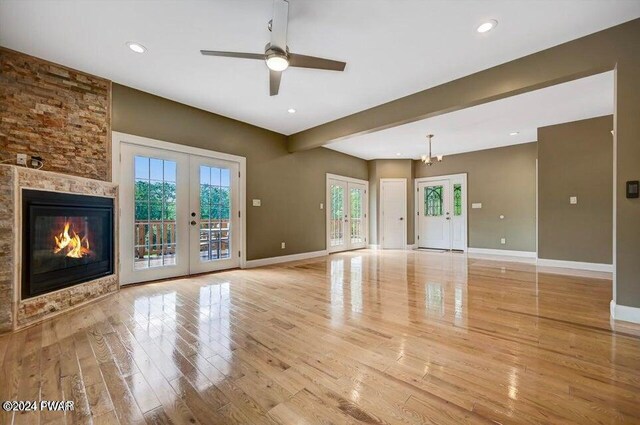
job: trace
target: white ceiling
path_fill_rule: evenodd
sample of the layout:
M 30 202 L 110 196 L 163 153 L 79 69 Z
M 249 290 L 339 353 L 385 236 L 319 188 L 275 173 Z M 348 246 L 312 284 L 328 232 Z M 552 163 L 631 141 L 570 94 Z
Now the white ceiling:
M 146 1 L 84 0 L 0 0 L 0 45 L 24 52 L 107 78 L 119 83 L 286 134 L 297 132 L 549 47 L 639 17 L 640 0 L 589 1 L 579 0 L 505 0 L 501 1 L 451 0 L 290 0 L 289 48 L 293 52 L 347 61 L 347 67 L 344 73 L 291 68 L 284 73 L 279 96 L 269 97 L 266 65 L 260 61 L 205 57 L 199 54 L 200 49 L 262 52 L 269 37 L 267 22 L 271 17 L 272 0 Z M 475 28 L 486 19 L 497 19 L 500 23 L 494 31 L 478 34 Z M 150 49 L 143 55 L 133 53 L 124 46 L 127 41 L 136 41 Z M 292 115 L 287 113 L 289 107 L 299 111 Z
M 326 145 L 325 147 L 365 159 L 400 158 L 419 159 L 427 150 L 426 134 L 434 134 L 432 145 L 433 155 L 446 155 L 530 142 L 537 140 L 537 128 L 550 125 L 613 114 L 614 108 L 614 76 L 612 71 L 585 78 L 465 109 L 368 134 L 345 139 Z M 518 135 L 510 136 L 511 132 L 518 132 Z

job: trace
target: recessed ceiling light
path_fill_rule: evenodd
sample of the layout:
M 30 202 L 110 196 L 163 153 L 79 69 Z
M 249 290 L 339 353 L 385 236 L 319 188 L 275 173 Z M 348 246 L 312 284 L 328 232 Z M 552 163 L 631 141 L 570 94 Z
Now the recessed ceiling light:
M 142 53 L 146 52 L 147 48 L 142 45 L 138 43 L 134 42 L 130 42 L 126 43 L 129 48 L 130 49 L 134 52 L 138 53 Z
M 519 132 L 512 132 L 508 134 L 511 136 L 515 136 L 519 134 Z
M 286 111 L 290 114 L 292 114 L 296 113 L 296 109 L 292 108 L 290 108 Z
M 489 20 L 489 21 L 482 23 L 476 30 L 480 33 L 484 33 L 489 31 L 493 29 L 497 26 L 498 22 L 495 20 Z

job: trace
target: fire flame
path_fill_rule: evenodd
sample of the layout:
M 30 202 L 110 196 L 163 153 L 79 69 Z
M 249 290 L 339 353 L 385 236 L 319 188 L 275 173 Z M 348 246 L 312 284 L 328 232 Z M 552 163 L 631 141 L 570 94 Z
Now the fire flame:
M 72 235 L 69 234 L 70 223 L 66 221 L 63 232 L 58 235 L 60 236 L 54 236 L 55 241 L 55 245 L 53 252 L 57 254 L 58 253 L 63 252 L 66 257 L 77 258 L 82 258 L 91 254 L 89 242 L 86 236 L 81 238 L 75 231 L 71 231 Z

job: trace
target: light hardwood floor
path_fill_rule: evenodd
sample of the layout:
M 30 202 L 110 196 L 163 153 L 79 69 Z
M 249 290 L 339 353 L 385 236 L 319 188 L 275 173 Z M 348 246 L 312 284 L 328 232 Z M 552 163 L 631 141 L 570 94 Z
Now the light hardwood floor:
M 75 410 L 66 414 L 58 412 L 2 413 L 2 424 L 95 423 L 203 424 L 430 423 L 640 423 L 640 326 L 609 322 L 610 280 L 537 273 L 535 265 L 467 258 L 463 255 L 416 252 L 357 251 L 261 269 L 239 270 L 125 288 L 117 294 L 24 331 L 0 337 L 0 400 L 74 400 Z

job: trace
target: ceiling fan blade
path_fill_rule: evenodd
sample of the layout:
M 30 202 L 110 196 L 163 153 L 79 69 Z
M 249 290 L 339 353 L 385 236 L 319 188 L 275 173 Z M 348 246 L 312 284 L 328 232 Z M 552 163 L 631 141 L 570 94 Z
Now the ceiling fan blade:
M 289 54 L 289 66 L 294 67 L 310 68 L 317 69 L 337 71 L 344 71 L 346 64 L 345 62 L 338 61 L 316 57 L 296 54 Z
M 270 96 L 274 96 L 278 94 L 282 73 L 283 72 L 277 71 L 269 70 L 270 95 Z
M 273 15 L 271 23 L 271 40 L 270 44 L 272 48 L 278 48 L 284 52 L 287 48 L 287 38 L 288 16 L 288 11 L 289 5 L 287 0 L 274 0 Z
M 236 52 L 216 51 L 206 50 L 200 50 L 201 54 L 207 56 L 230 57 L 234 58 L 251 59 L 256 59 L 265 60 L 265 55 L 263 54 L 250 53 Z

